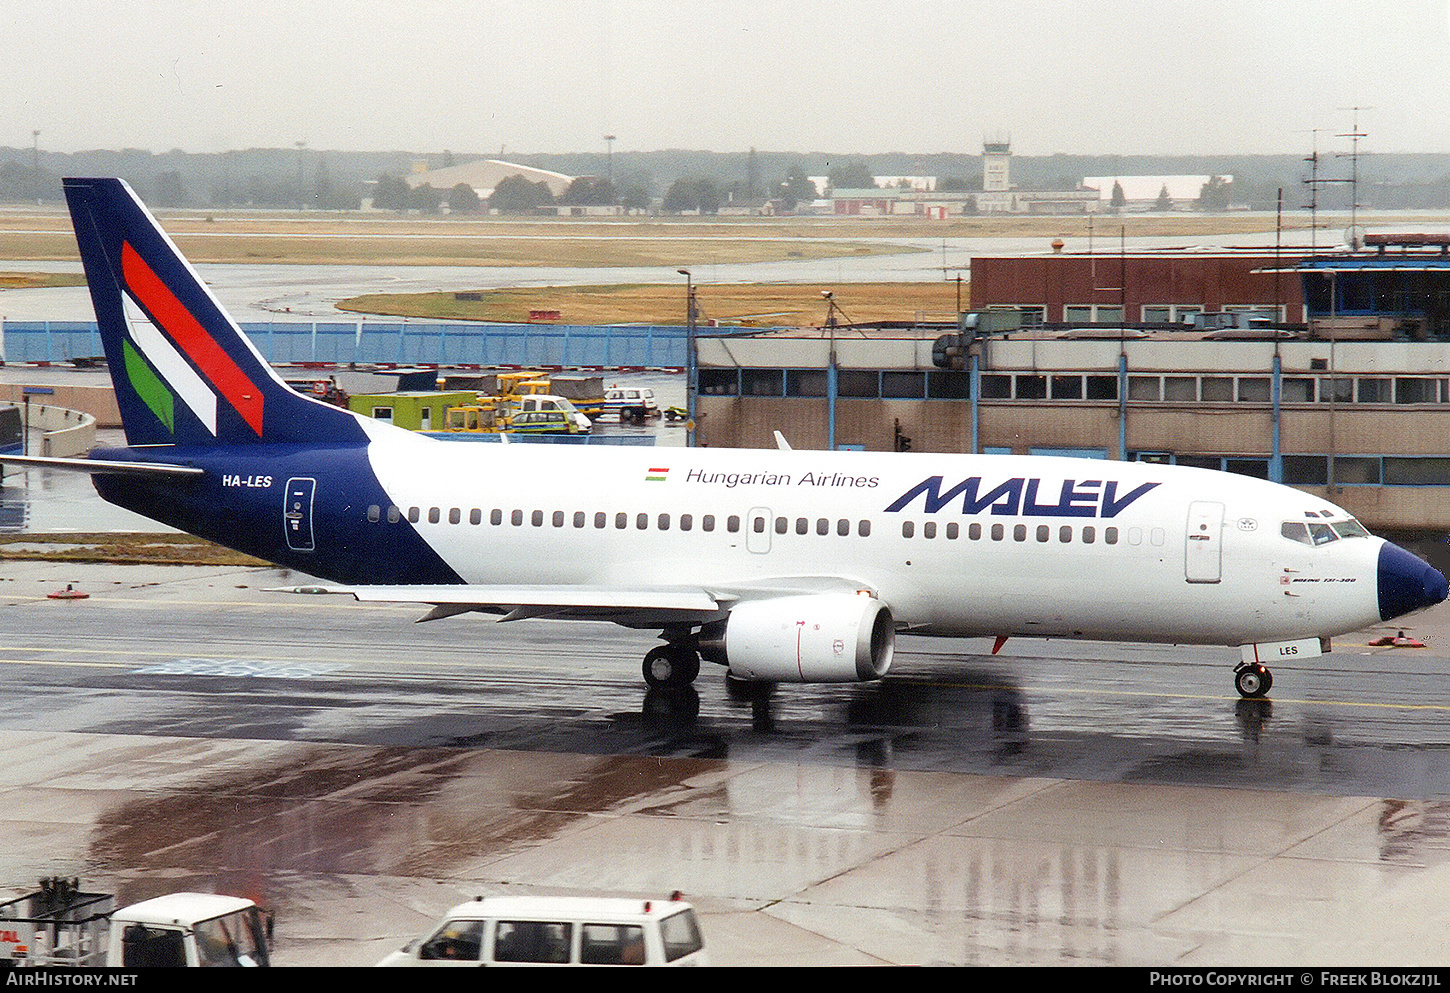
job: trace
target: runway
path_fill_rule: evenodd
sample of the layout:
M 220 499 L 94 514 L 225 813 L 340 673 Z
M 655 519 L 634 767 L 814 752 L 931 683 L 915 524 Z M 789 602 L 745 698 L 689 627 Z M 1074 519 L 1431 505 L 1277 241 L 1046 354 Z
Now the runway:
M 0 888 L 18 895 L 43 875 L 72 875 L 127 902 L 183 887 L 244 892 L 276 910 L 276 962 L 285 965 L 368 965 L 422 930 L 447 906 L 478 893 L 573 892 L 650 896 L 681 889 L 696 905 L 716 964 L 1442 965 L 1449 953 L 1450 695 L 1445 692 L 1450 609 L 1407 619 L 1428 649 L 1371 648 L 1377 630 L 1346 636 L 1327 658 L 1278 668 L 1272 701 L 1242 702 L 1231 688 L 1232 651 L 1014 640 L 995 658 L 987 642 L 902 638 L 893 672 L 880 684 L 778 687 L 768 699 L 733 700 L 710 665 L 692 695 L 666 699 L 645 692 L 638 668 L 650 636 L 603 625 L 455 618 L 416 625 L 417 608 L 358 605 L 342 598 L 266 592 L 303 581 L 279 571 L 6 562 L 0 582 L 0 824 Z M 91 596 L 75 602 L 45 598 L 69 582 Z

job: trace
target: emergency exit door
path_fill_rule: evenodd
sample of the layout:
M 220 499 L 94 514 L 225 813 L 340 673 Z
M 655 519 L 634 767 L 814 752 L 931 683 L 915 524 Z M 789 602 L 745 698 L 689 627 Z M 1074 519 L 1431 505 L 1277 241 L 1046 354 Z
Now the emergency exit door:
M 314 552 L 313 517 L 313 508 L 315 489 L 315 478 L 296 477 L 288 480 L 285 492 L 284 515 L 284 527 L 288 548 L 294 551 Z
M 1218 583 L 1221 579 L 1222 538 L 1224 505 L 1218 502 L 1206 501 L 1195 501 L 1189 505 L 1185 554 L 1185 579 L 1191 583 Z

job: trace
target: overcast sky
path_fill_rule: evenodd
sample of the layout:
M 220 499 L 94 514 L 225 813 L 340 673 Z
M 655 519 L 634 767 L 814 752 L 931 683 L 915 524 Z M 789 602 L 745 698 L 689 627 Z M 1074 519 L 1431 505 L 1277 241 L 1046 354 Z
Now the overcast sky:
M 839 0 L 231 0 L 33 0 L 11 4 L 0 40 L 0 145 L 30 147 L 35 129 L 41 149 L 62 152 L 118 147 L 199 152 L 258 147 L 487 153 L 603 151 L 610 133 L 615 151 L 663 149 L 979 153 L 984 134 L 1009 133 L 1015 154 L 1305 153 L 1346 149 L 1356 107 L 1365 152 L 1450 152 L 1450 7 L 1446 0 L 897 0 L 866 4 Z

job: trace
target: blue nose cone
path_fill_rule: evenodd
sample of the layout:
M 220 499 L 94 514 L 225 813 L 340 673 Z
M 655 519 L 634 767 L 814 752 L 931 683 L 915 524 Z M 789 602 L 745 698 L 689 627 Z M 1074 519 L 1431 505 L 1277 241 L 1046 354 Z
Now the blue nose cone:
M 1416 556 L 1387 541 L 1380 550 L 1377 569 L 1379 610 L 1381 619 L 1386 621 L 1418 609 L 1444 602 L 1450 593 L 1445 576 Z

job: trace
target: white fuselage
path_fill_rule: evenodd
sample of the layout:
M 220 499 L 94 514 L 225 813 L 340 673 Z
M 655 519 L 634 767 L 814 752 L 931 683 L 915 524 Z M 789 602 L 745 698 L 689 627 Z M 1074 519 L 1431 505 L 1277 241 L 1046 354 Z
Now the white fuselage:
M 692 585 L 749 598 L 764 588 L 809 588 L 817 579 L 855 583 L 889 604 L 899 629 L 942 635 L 1025 635 L 1234 645 L 1338 634 L 1378 622 L 1376 563 L 1382 539 L 1354 535 L 1315 545 L 1284 536 L 1284 522 L 1353 523 L 1348 514 L 1318 498 L 1275 484 L 1236 475 L 1153 464 L 1045 457 L 749 450 L 556 448 L 541 445 L 471 446 L 377 430 L 369 455 L 376 476 L 401 513 L 467 584 L 642 587 Z

